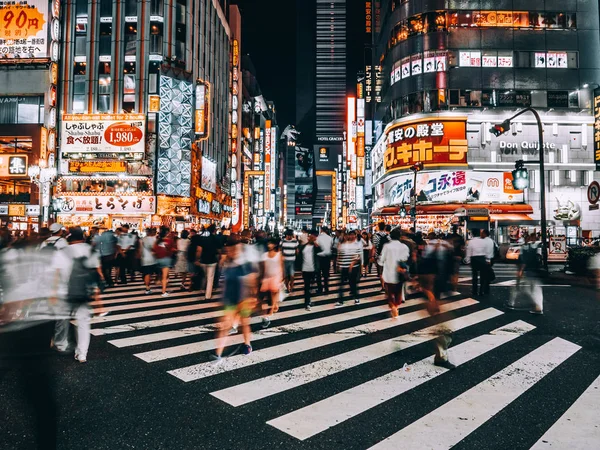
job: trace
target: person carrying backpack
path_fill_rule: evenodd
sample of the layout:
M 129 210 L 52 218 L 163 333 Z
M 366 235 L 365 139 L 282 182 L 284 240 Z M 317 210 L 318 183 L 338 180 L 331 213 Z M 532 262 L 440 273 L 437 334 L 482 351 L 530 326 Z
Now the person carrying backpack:
M 66 239 L 62 235 L 64 228 L 62 224 L 58 223 L 53 223 L 49 229 L 52 235 L 51 237 L 50 237 L 40 244 L 40 249 L 53 250 L 60 250 L 65 248 L 69 245 Z
M 101 279 L 103 278 L 97 253 L 92 251 L 92 246 L 86 243 L 84 233 L 80 227 L 69 228 L 69 234 L 67 238 L 69 246 L 55 253 L 52 263 L 53 268 L 56 272 L 51 297 L 62 304 L 63 308 L 77 321 L 77 342 L 75 350 L 75 359 L 81 363 L 86 363 L 90 339 L 90 323 L 91 311 L 89 305 L 90 301 L 99 299 L 99 291 L 96 281 L 95 272 Z M 72 345 L 69 341 L 69 329 L 70 319 L 57 321 L 52 345 L 61 353 L 71 352 Z

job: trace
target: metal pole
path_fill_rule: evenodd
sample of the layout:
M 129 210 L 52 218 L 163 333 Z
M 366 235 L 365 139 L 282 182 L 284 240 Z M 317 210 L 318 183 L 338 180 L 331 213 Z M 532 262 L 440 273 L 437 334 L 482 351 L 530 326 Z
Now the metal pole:
M 411 202 L 411 212 L 413 207 L 412 203 L 414 203 L 414 209 L 413 226 L 415 234 L 416 234 L 417 230 L 417 217 L 416 213 L 417 197 L 416 185 L 417 177 L 417 172 L 415 169 L 414 173 L 413 184 L 413 202 Z
M 540 163 L 540 181 L 541 189 L 540 202 L 542 245 L 542 259 L 543 267 L 546 273 L 548 272 L 547 226 L 546 213 L 546 196 L 545 173 L 545 160 L 543 136 L 543 127 L 541 119 L 537 111 L 533 108 L 529 107 L 519 112 L 507 121 L 511 122 L 519 116 L 527 112 L 531 112 L 535 117 L 537 122 L 539 137 L 539 147 L 540 159 L 534 163 Z M 535 162 L 534 161 L 525 161 L 527 165 Z
M 548 270 L 547 226 L 546 217 L 546 195 L 545 172 L 545 160 L 543 136 L 543 126 L 539 114 L 532 108 L 530 109 L 537 121 L 539 136 L 540 156 L 539 160 L 540 168 L 540 180 L 541 190 L 540 194 L 541 212 L 541 223 L 542 245 L 542 260 L 544 269 L 547 274 Z

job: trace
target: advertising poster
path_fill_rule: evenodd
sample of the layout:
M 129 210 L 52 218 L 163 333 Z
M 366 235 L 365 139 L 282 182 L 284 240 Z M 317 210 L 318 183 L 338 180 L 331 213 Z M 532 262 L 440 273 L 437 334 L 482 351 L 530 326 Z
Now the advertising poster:
M 479 203 L 520 203 L 524 201 L 524 191 L 516 191 L 512 186 L 512 174 L 508 172 L 486 172 L 464 171 L 458 171 L 444 171 L 422 172 L 417 175 L 417 184 L 418 202 L 423 203 L 434 202 Z M 410 204 L 410 192 L 413 186 L 414 175 L 410 173 L 392 177 L 383 184 L 384 206 L 406 204 Z M 375 191 L 381 196 L 381 190 Z
M 132 195 L 116 196 L 85 196 L 72 196 L 58 197 L 63 201 L 59 213 L 67 214 L 78 214 L 82 213 L 89 214 L 153 214 L 156 210 L 156 197 L 152 196 L 138 196 Z
M 313 157 L 312 152 L 305 148 L 296 147 L 295 152 L 295 178 L 313 178 Z
M 44 58 L 48 57 L 48 23 L 50 19 L 48 14 L 49 0 L 26 0 L 17 2 L 11 2 L 5 1 L 0 3 L 0 52 L 1 58 L 16 58 L 23 59 Z
M 313 185 L 295 185 L 295 206 L 312 206 L 313 202 Z
M 202 170 L 201 185 L 202 189 L 209 191 L 209 192 L 216 193 L 216 163 L 212 161 L 205 157 L 202 157 Z
M 64 114 L 61 123 L 61 150 L 63 154 L 76 153 L 145 153 L 145 114 L 95 114 L 91 115 L 75 114 Z

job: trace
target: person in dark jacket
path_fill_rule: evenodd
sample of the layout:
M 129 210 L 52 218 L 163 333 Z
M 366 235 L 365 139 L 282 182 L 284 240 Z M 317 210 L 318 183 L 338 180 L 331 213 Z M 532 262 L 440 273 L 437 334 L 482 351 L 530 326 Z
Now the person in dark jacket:
M 312 230 L 308 236 L 308 242 L 304 245 L 300 246 L 299 253 L 299 263 L 303 276 L 304 284 L 305 309 L 310 312 L 311 308 L 310 293 L 312 283 L 315 279 L 316 274 L 319 272 L 319 259 L 317 255 L 319 251 L 319 248 L 316 244 L 316 240 L 318 236 L 318 232 L 316 230 Z

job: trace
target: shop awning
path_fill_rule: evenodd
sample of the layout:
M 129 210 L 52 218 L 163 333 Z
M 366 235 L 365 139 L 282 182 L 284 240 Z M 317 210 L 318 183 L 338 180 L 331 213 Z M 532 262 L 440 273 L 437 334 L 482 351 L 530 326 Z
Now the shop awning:
M 417 205 L 417 215 L 453 215 L 458 209 L 473 210 L 478 210 L 487 209 L 491 217 L 495 215 L 503 216 L 510 215 L 515 217 L 520 216 L 518 220 L 531 220 L 531 218 L 526 218 L 528 214 L 533 214 L 533 208 L 528 204 L 491 204 L 471 203 L 467 204 L 457 203 L 444 203 L 442 204 L 421 204 Z M 393 216 L 399 214 L 400 206 L 390 206 L 374 211 L 371 216 Z M 411 208 L 407 204 L 406 209 Z
M 525 214 L 519 214 L 514 213 L 510 214 L 490 214 L 490 221 L 497 221 L 500 226 L 504 223 L 515 223 L 515 224 L 532 222 L 533 220 L 529 215 Z

